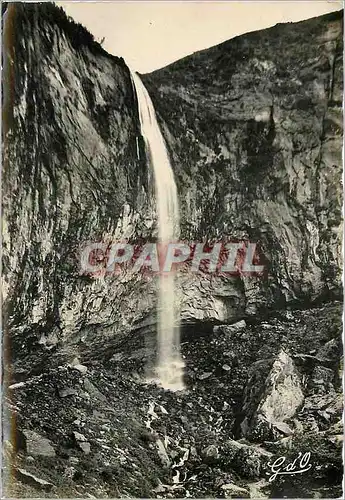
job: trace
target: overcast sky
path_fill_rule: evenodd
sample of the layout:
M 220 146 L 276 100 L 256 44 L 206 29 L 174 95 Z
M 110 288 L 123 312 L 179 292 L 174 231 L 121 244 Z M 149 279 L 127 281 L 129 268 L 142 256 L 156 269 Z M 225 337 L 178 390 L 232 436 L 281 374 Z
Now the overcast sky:
M 302 20 L 343 8 L 341 0 L 284 1 L 278 0 L 272 2 L 250 1 L 200 1 L 196 2 L 186 1 L 144 1 L 132 2 L 127 0 L 112 2 L 58 2 L 70 16 L 87 27 L 98 41 L 105 37 L 104 48 L 109 52 L 117 56 L 122 56 L 134 70 L 143 73 L 162 67 L 173 61 L 198 50 L 212 46 L 237 35 L 275 25 L 277 23 Z

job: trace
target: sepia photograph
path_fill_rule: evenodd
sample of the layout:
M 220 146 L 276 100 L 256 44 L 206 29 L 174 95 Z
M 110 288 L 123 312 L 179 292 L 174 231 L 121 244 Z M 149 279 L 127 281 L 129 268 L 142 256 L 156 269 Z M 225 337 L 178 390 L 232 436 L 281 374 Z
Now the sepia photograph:
M 221 499 L 304 498 L 343 499 L 343 1 L 330 1 L 102 0 L 74 2 L 2 2 L 2 164 L 1 168 L 2 382 L 2 498 L 92 498 L 217 498 Z

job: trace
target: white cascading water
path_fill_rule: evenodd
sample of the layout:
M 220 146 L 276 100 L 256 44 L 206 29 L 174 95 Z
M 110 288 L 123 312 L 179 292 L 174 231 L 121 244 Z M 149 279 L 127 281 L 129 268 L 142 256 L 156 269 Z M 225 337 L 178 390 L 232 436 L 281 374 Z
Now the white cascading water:
M 146 147 L 154 172 L 158 220 L 158 233 L 160 248 L 179 237 L 179 211 L 177 191 L 173 173 L 164 140 L 158 124 L 154 107 L 150 97 L 140 78 L 135 72 L 131 71 L 132 80 L 137 96 L 141 129 L 141 133 L 145 141 Z M 184 390 L 183 375 L 184 364 L 180 352 L 180 329 L 179 312 L 175 303 L 175 281 L 174 276 L 172 272 L 159 275 L 159 290 L 157 311 L 158 315 L 158 356 L 156 368 L 157 381 L 163 388 L 175 391 Z

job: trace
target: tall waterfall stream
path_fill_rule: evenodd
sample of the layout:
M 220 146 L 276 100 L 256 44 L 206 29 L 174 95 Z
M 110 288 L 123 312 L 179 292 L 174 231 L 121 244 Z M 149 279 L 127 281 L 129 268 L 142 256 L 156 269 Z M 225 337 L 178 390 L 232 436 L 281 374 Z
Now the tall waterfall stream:
M 158 220 L 158 236 L 161 249 L 179 237 L 179 209 L 176 185 L 167 150 L 156 116 L 154 106 L 146 89 L 140 78 L 135 72 L 131 71 L 132 80 L 136 93 L 138 102 L 141 132 L 146 145 L 147 155 L 154 173 Z M 158 322 L 157 329 L 158 355 L 155 369 L 157 381 L 163 388 L 175 391 L 184 389 L 183 376 L 184 363 L 180 353 L 180 329 L 179 312 L 176 304 L 175 281 L 173 271 L 166 273 L 160 273 L 159 280 L 157 311 Z

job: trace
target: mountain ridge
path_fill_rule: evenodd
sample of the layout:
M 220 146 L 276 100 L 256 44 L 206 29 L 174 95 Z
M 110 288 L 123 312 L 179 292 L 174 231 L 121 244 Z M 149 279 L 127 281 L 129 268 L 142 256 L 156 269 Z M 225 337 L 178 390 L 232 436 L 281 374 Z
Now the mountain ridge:
M 292 26 L 296 27 L 301 24 L 301 28 L 305 27 L 308 23 L 312 24 L 316 21 L 329 22 L 335 20 L 343 19 L 344 15 L 344 9 L 339 9 L 338 11 L 334 11 L 326 14 L 305 19 L 297 22 L 289 21 L 282 23 L 278 23 L 269 27 L 242 33 L 234 36 L 214 45 L 195 51 L 192 53 L 182 57 L 166 65 L 149 72 L 141 73 L 144 76 L 148 76 L 167 69 L 172 69 L 173 66 L 185 60 L 209 51 L 215 49 L 221 49 L 231 42 L 237 41 L 242 38 L 250 38 L 251 36 L 255 37 L 256 35 L 264 33 L 271 34 L 276 31 L 281 27 Z

